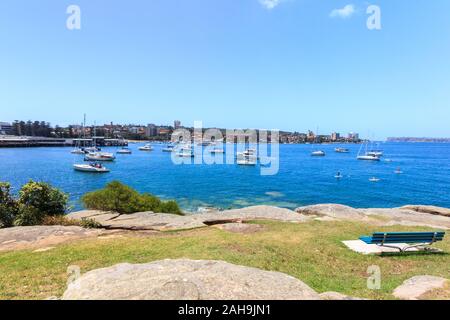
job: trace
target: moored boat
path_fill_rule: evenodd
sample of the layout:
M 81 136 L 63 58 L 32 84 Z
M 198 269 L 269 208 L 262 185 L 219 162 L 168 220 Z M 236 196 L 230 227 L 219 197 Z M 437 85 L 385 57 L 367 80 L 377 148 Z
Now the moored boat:
M 110 172 L 110 170 L 100 164 L 90 163 L 92 164 L 77 164 L 73 165 L 74 170 L 82 172 L 101 173 L 105 173 Z
M 152 146 L 149 144 L 144 145 L 143 147 L 139 147 L 139 150 L 142 151 L 152 151 L 154 150 Z
M 94 153 L 90 153 L 85 156 L 85 161 L 114 161 L 115 159 L 115 158 L 114 154 L 108 153 L 103 153 L 98 152 Z
M 321 150 L 316 150 L 318 151 L 313 151 L 311 154 L 311 156 L 322 157 L 326 155 L 326 153 L 325 152 Z

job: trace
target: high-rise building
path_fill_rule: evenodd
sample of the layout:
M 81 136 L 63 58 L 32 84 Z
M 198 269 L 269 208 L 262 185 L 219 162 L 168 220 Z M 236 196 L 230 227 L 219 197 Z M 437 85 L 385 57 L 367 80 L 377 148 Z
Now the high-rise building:
M 182 121 L 176 120 L 174 122 L 174 128 L 177 129 L 181 127 L 181 122 Z
M 0 122 L 0 134 L 7 135 L 11 135 L 13 130 L 12 125 L 10 123 L 4 122 Z
M 148 124 L 145 131 L 145 135 L 149 137 L 153 137 L 158 135 L 157 126 L 153 124 Z
M 331 140 L 334 141 L 338 141 L 340 138 L 340 134 L 336 132 L 333 132 L 331 135 Z
M 358 141 L 359 139 L 359 135 L 358 133 L 350 132 L 348 135 L 348 139 L 352 141 Z

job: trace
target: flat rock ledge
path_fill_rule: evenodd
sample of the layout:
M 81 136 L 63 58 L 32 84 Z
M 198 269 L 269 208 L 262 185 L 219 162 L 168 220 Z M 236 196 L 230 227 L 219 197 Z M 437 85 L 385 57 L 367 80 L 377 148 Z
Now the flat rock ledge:
M 99 269 L 88 272 L 69 285 L 62 298 L 64 300 L 215 300 L 320 300 L 320 296 L 312 289 L 300 280 L 285 274 L 236 265 L 221 261 L 195 260 L 179 259 L 181 260 L 163 260 L 145 264 L 120 264 L 107 268 Z
M 322 204 L 296 208 L 296 212 L 301 214 L 319 220 L 347 220 L 365 222 L 371 223 L 382 226 L 402 225 L 409 226 L 421 226 L 442 229 L 450 229 L 450 216 L 447 214 L 450 210 L 445 208 L 432 207 L 426 206 L 407 206 L 399 208 L 383 209 L 374 208 L 366 209 L 357 209 L 347 206 L 336 204 Z
M 273 220 L 289 222 L 303 222 L 311 219 L 291 210 L 276 207 L 266 206 L 255 206 L 246 208 L 219 212 L 212 212 L 197 214 L 192 214 L 183 216 L 168 214 L 148 212 L 144 212 L 125 215 L 121 215 L 114 213 L 91 210 L 82 211 L 69 214 L 69 218 L 81 220 L 83 218 L 87 218 L 95 220 L 107 229 L 144 230 L 154 230 L 161 231 L 189 229 L 229 223 L 239 223 L 251 220 Z
M 17 227 L 0 229 L 0 251 L 16 250 L 32 248 L 46 248 L 48 251 L 53 246 L 67 241 L 99 236 L 105 232 L 101 230 L 86 229 L 75 226 L 31 226 L 29 227 Z M 43 250 L 35 252 L 44 252 Z
M 433 276 L 424 275 L 422 276 L 416 276 L 409 279 L 403 282 L 403 284 L 398 287 L 394 290 L 393 294 L 396 298 L 406 300 L 420 300 L 421 296 L 430 292 L 437 289 L 443 289 L 449 281 L 445 278 Z

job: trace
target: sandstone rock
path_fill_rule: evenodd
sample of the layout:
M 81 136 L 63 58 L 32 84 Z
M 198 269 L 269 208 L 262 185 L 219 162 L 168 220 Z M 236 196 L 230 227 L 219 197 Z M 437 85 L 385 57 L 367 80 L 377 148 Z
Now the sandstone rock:
M 234 300 L 258 300 L 262 299 L 293 300 L 319 300 L 320 296 L 300 280 L 282 273 L 265 271 L 258 269 L 235 265 L 220 261 L 197 261 L 180 259 L 182 260 L 163 260 L 141 265 L 121 264 L 107 268 L 94 270 L 83 275 L 77 280 L 69 285 L 62 298 L 64 300 L 85 300 L 89 299 L 112 300 L 122 299 L 129 300 Z
M 290 222 L 303 222 L 309 219 L 305 216 L 290 210 L 268 206 L 256 206 L 247 208 L 218 212 L 220 211 L 197 214 L 193 214 L 182 216 L 161 213 L 145 212 L 123 215 L 112 214 L 107 212 L 95 211 L 91 210 L 76 212 L 69 215 L 69 218 L 75 219 L 88 218 L 93 219 L 99 223 L 105 228 L 110 229 L 141 230 L 155 230 L 160 231 L 189 229 L 203 227 L 211 225 L 262 219 L 283 221 Z
M 447 217 L 450 217 L 450 209 L 433 206 L 415 205 L 408 205 L 410 206 L 405 206 L 398 209 L 417 211 L 416 212 L 422 213 L 426 213 L 435 215 L 439 215 Z
M 85 229 L 77 226 L 32 226 L 30 227 L 19 227 L 0 229 L 0 251 L 21 249 L 34 248 L 50 247 L 67 241 L 97 236 L 103 232 L 100 230 Z
M 403 284 L 398 287 L 394 290 L 393 294 L 396 298 L 408 300 L 419 300 L 420 296 L 429 292 L 436 289 L 444 288 L 448 280 L 444 278 L 433 276 L 426 275 L 422 276 L 416 276 L 409 279 L 403 282 Z
M 421 206 L 409 206 L 400 208 L 386 209 L 371 208 L 369 209 L 355 209 L 351 207 L 335 204 L 321 204 L 297 208 L 296 212 L 305 215 L 314 216 L 322 221 L 325 217 L 329 219 L 345 220 L 366 222 L 381 226 L 403 225 L 408 226 L 422 226 L 441 229 L 450 229 L 450 217 L 443 215 L 432 214 L 419 211 L 427 211 Z M 433 207 L 433 210 L 429 209 L 426 210 L 436 212 L 444 212 L 449 209 Z

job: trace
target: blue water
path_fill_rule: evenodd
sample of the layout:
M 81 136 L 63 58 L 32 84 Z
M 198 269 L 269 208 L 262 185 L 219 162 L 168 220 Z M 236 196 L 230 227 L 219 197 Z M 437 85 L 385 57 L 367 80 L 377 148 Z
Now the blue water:
M 136 150 L 141 145 L 131 145 L 133 155 L 117 155 L 117 162 L 105 164 L 112 171 L 107 174 L 90 174 L 75 172 L 71 166 L 75 163 L 81 163 L 82 156 L 72 155 L 69 148 L 22 148 L 0 149 L 0 181 L 11 182 L 15 191 L 30 179 L 48 182 L 68 193 L 74 210 L 83 208 L 79 200 L 84 193 L 101 188 L 110 180 L 119 180 L 135 188 L 141 192 L 149 192 L 165 199 L 176 199 L 185 210 L 195 211 L 198 207 L 237 208 L 251 205 L 264 204 L 292 208 L 304 205 L 323 203 L 336 203 L 359 207 L 392 207 L 410 204 L 423 204 L 450 207 L 450 144 L 432 144 L 386 143 L 381 146 L 385 153 L 385 158 L 392 159 L 392 162 L 369 162 L 355 160 L 360 145 L 344 146 L 351 149 L 351 154 L 339 154 L 334 152 L 335 145 L 323 145 L 319 148 L 327 152 L 327 156 L 322 158 L 309 156 L 313 148 L 309 145 L 280 145 L 280 170 L 276 176 L 260 176 L 260 167 L 245 167 L 234 165 L 173 165 L 170 153 L 162 153 L 162 145 L 155 145 L 155 151 L 148 153 Z M 339 170 L 345 177 L 340 180 L 333 178 Z M 381 178 L 380 182 L 375 183 L 368 180 L 374 176 Z M 398 166 L 404 173 L 400 175 L 393 174 Z M 116 148 L 105 148 L 104 151 L 115 152 Z

